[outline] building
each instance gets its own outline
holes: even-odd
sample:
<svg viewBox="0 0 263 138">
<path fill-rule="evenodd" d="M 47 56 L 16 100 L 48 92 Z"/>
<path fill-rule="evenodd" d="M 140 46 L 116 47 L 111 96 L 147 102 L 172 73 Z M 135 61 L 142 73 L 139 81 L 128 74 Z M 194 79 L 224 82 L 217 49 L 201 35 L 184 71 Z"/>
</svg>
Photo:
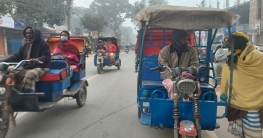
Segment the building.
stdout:
<svg viewBox="0 0 263 138">
<path fill-rule="evenodd" d="M 263 7 L 263 5 L 262 0 L 213 0 L 203 0 L 200 6 L 217 8 L 224 9 L 228 10 L 236 14 L 240 15 L 240 17 L 239 21 L 235 26 L 236 30 L 241 31 L 245 33 L 250 36 L 250 41 L 254 44 L 259 46 L 263 46 L 263 27 L 261 27 L 263 14 L 262 15 L 261 7 Z"/>
<path fill-rule="evenodd" d="M 23 38 L 22 34 L 22 30 L 26 27 L 26 23 L 24 20 L 18 19 L 18 20 L 20 23 L 20 25 L 17 24 L 13 19 L 13 18 L 7 15 L 5 16 L 0 16 L 0 57 L 4 57 L 10 55 L 18 50 L 21 45 L 22 38 Z"/>
</svg>

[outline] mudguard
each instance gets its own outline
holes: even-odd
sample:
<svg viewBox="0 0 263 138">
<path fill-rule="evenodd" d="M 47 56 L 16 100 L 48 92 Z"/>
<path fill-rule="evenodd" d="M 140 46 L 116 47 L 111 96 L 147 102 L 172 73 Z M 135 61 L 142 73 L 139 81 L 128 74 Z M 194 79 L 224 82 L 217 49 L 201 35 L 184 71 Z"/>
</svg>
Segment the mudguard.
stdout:
<svg viewBox="0 0 263 138">
<path fill-rule="evenodd" d="M 64 97 L 71 97 L 76 95 L 79 91 L 81 87 L 81 85 L 84 83 L 88 88 L 89 85 L 87 80 L 77 80 L 79 81 L 74 81 L 69 89 L 66 90 L 63 94 Z"/>
</svg>

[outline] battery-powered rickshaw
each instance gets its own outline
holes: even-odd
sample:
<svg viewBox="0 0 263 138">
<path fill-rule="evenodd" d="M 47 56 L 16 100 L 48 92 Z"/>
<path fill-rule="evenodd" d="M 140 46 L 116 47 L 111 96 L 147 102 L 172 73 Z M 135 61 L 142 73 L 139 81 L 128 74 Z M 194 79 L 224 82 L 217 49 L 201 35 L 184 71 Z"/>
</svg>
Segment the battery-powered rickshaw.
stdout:
<svg viewBox="0 0 263 138">
<path fill-rule="evenodd" d="M 215 91 L 217 84 L 213 67 L 213 64 L 211 46 L 218 28 L 230 28 L 238 21 L 239 16 L 227 11 L 213 8 L 197 7 L 186 7 L 166 5 L 155 5 L 144 8 L 136 15 L 135 19 L 141 23 L 141 28 L 139 32 L 140 36 L 139 41 L 139 60 L 137 67 L 139 68 L 138 72 L 137 89 L 138 116 L 141 124 L 159 128 L 174 128 L 174 138 L 185 137 L 196 137 L 201 138 L 201 130 L 213 130 L 221 127 L 215 120 L 225 117 L 227 110 L 225 112 L 222 116 L 217 116 L 217 107 L 221 106 L 227 109 L 228 103 L 224 101 L 219 101 Z M 163 47 L 172 44 L 172 32 L 174 29 L 187 30 L 189 37 L 189 45 L 193 46 L 198 51 L 201 43 L 200 39 L 196 42 L 196 35 L 200 36 L 202 31 L 207 34 L 207 42 L 205 59 L 199 59 L 199 67 L 182 67 L 172 68 L 162 65 L 158 61 L 158 56 Z M 167 91 L 163 86 L 160 72 L 166 69 L 169 71 L 173 77 L 173 98 L 169 100 Z M 186 72 L 192 75 L 194 77 L 185 76 L 182 72 Z"/>
<path fill-rule="evenodd" d="M 108 40 L 111 40 L 112 42 L 116 47 L 116 53 L 114 53 L 115 55 L 115 64 L 111 63 L 110 62 L 109 55 L 108 57 L 107 50 L 105 51 L 96 51 L 96 55 L 94 57 L 94 66 L 98 67 L 97 68 L 97 72 L 100 74 L 103 73 L 105 65 L 106 66 L 110 66 L 108 67 L 115 66 L 116 66 L 118 70 L 121 68 L 121 60 L 119 55 L 120 53 L 120 42 L 118 38 L 114 37 L 100 37 L 99 36 L 98 41 L 100 40 L 103 41 L 104 46 L 108 47 Z"/>
<path fill-rule="evenodd" d="M 61 59 L 55 60 L 51 60 L 50 69 L 41 77 L 39 82 L 37 82 L 35 88 L 36 92 L 32 93 L 23 93 L 18 90 L 14 88 L 14 77 L 13 72 L 20 67 L 26 64 L 38 64 L 32 60 L 23 60 L 18 63 L 0 63 L 0 102 L 1 103 L 0 110 L 0 138 L 4 138 L 7 134 L 9 127 L 9 119 L 14 121 L 15 117 L 12 112 L 42 112 L 54 106 L 57 102 L 66 97 L 73 97 L 76 101 L 78 106 L 80 107 L 84 106 L 86 101 L 87 95 L 87 90 L 88 82 L 85 78 L 86 74 L 85 68 L 85 64 L 87 53 L 87 51 L 84 46 L 85 38 L 83 37 L 71 37 L 70 39 L 78 45 L 79 51 L 83 51 L 79 54 L 81 55 L 79 65 L 70 65 L 68 61 Z M 51 37 L 46 40 L 49 44 L 51 52 L 54 50 L 56 45 L 60 42 L 60 37 Z"/>
</svg>

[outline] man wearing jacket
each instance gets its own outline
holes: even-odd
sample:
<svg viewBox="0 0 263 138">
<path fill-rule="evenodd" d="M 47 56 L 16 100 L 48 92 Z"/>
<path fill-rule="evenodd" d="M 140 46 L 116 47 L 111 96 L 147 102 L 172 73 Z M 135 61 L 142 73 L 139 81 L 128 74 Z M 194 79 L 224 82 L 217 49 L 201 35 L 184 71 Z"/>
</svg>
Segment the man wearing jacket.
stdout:
<svg viewBox="0 0 263 138">
<path fill-rule="evenodd" d="M 171 45 L 166 46 L 160 51 L 159 55 L 158 60 L 161 65 L 167 66 L 171 68 L 182 67 L 186 68 L 192 66 L 198 67 L 198 63 L 199 64 L 197 51 L 192 47 L 187 45 L 188 41 L 188 35 L 186 31 L 182 30 L 174 30 L 172 34 L 172 38 L 173 42 Z M 163 80 L 163 84 L 167 90 L 169 94 L 169 97 L 172 98 L 172 91 L 173 84 L 171 79 L 173 77 L 167 69 L 165 69 L 162 73 L 161 71 L 161 76 L 164 81 Z"/>
<path fill-rule="evenodd" d="M 41 77 L 49 68 L 51 59 L 51 55 L 49 46 L 46 41 L 44 41 L 42 37 L 42 33 L 38 30 L 32 27 L 28 27 L 24 29 L 23 34 L 24 38 L 22 44 L 19 51 L 11 56 L 1 61 L 0 62 L 19 62 L 22 60 L 33 60 L 38 64 L 27 64 L 22 67 L 17 69 L 15 73 L 15 88 L 20 91 L 26 93 L 35 92 L 35 83 L 38 82 Z"/>
</svg>

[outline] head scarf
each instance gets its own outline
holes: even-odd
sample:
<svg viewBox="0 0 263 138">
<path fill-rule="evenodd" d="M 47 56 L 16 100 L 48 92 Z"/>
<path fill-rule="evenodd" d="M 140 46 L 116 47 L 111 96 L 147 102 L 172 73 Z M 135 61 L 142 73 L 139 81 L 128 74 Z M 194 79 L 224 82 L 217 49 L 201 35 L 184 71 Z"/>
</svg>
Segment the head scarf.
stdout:
<svg viewBox="0 0 263 138">
<path fill-rule="evenodd" d="M 60 38 L 61 36 L 61 35 L 63 32 L 67 34 L 68 36 L 68 40 L 70 40 L 70 33 L 68 31 L 64 30 L 60 33 Z"/>
<path fill-rule="evenodd" d="M 24 45 L 26 43 L 30 43 L 31 44 L 36 41 L 40 41 L 39 40 L 43 39 L 42 36 L 41 30 L 40 32 L 39 30 L 34 28 L 35 27 L 28 27 L 24 29 L 23 32 L 24 40 L 23 41 Z M 28 29 L 32 29 L 33 33 L 33 38 L 30 38 L 30 39 L 26 37 L 26 30 Z"/>
<path fill-rule="evenodd" d="M 76 43 L 72 42 L 70 39 L 70 35 L 68 31 L 65 30 L 60 33 L 60 38 L 61 36 L 61 35 L 64 31 L 68 36 L 68 40 L 66 41 L 61 41 L 61 42 L 58 46 L 58 48 L 62 51 L 69 52 L 78 56 L 79 58 L 79 51 L 77 46 Z"/>
<path fill-rule="evenodd" d="M 246 47 L 248 42 L 249 42 L 249 36 L 245 34 L 242 32 L 237 31 L 233 33 L 232 34 L 232 39 L 234 39 L 234 64 L 236 64 L 238 59 L 238 57 Z M 231 58 L 229 54 L 227 61 L 229 68 L 231 63 L 230 57 Z"/>
<path fill-rule="evenodd" d="M 172 36 L 173 46 L 174 47 L 176 52 L 179 54 L 182 54 L 180 53 L 188 51 L 187 45 L 181 43 L 181 39 L 184 37 L 188 36 L 187 32 L 183 30 L 175 30 L 172 32 Z"/>
</svg>

